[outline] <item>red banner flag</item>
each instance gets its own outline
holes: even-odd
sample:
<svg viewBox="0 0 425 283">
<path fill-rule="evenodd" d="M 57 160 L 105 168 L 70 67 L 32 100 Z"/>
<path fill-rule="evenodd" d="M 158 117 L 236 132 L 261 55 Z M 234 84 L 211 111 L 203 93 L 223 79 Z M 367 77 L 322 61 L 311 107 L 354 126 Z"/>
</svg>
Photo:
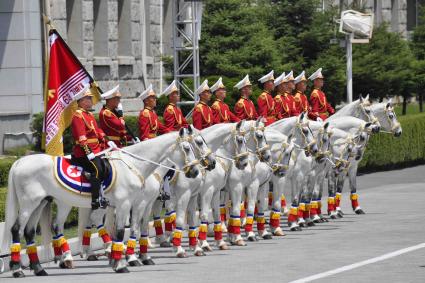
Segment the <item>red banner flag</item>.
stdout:
<svg viewBox="0 0 425 283">
<path fill-rule="evenodd" d="M 74 96 L 81 92 L 94 81 L 61 37 L 56 30 L 52 29 L 49 34 L 49 44 L 50 48 L 49 65 L 47 88 L 45 98 L 45 107 L 44 128 L 46 153 L 53 155 L 63 155 L 63 148 L 62 135 L 64 130 L 70 125 L 73 113 L 77 107 L 76 102 L 74 102 Z M 95 94 L 94 100 L 94 104 L 98 102 L 100 97 L 96 87 L 93 87 L 91 92 Z"/>
</svg>

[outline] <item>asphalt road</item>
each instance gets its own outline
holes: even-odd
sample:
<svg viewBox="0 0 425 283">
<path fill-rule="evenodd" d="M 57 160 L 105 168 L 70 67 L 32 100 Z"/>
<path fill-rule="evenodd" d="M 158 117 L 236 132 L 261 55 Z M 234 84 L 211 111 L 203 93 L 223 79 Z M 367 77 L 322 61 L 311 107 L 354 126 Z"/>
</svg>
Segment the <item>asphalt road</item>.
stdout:
<svg viewBox="0 0 425 283">
<path fill-rule="evenodd" d="M 41 278 L 33 276 L 29 270 L 24 271 L 27 277 L 23 279 L 13 279 L 10 272 L 0 275 L 0 282 L 60 282 L 158 282 L 289 282 L 293 281 L 306 282 L 425 282 L 425 227 L 424 223 L 425 191 L 425 165 L 408 169 L 363 175 L 358 178 L 360 205 L 365 209 L 366 215 L 356 215 L 352 213 L 347 192 L 343 194 L 342 207 L 346 214 L 344 218 L 325 223 L 296 232 L 287 232 L 287 236 L 249 244 L 245 247 L 233 247 L 228 251 L 219 251 L 215 250 L 204 257 L 195 257 L 190 254 L 188 258 L 176 259 L 170 248 L 159 248 L 151 250 L 156 266 L 129 267 L 131 274 L 115 274 L 107 265 L 106 259 L 95 262 L 88 262 L 76 259 L 76 268 L 72 270 L 61 270 L 52 263 L 44 265 L 50 276 Z M 183 245 L 187 245 L 186 238 Z"/>
</svg>

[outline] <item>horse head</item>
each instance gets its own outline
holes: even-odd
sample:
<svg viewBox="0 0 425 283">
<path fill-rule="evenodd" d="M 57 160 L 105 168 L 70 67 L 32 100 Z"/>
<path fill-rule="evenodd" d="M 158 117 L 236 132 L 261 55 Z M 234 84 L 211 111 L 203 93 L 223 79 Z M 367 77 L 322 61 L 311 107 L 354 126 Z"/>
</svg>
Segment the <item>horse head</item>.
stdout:
<svg viewBox="0 0 425 283">
<path fill-rule="evenodd" d="M 214 153 L 212 153 L 212 151 L 208 146 L 204 138 L 199 131 L 195 131 L 192 126 L 193 125 L 189 125 L 188 130 L 188 134 L 192 135 L 192 139 L 190 141 L 194 149 L 194 151 L 196 155 L 199 159 L 202 166 L 204 167 L 209 171 L 213 170 L 215 168 L 216 164 L 216 159 Z"/>
<path fill-rule="evenodd" d="M 310 156 L 311 155 L 315 156 L 318 152 L 318 148 L 317 143 L 309 126 L 309 122 L 306 116 L 307 116 L 305 112 L 303 112 L 297 118 L 296 126 L 294 129 L 295 134 L 293 135 L 298 135 L 301 139 L 302 143 L 301 145 L 299 144 L 300 147 L 304 149 L 306 156 Z"/>
<path fill-rule="evenodd" d="M 279 177 L 283 177 L 287 174 L 286 173 L 289 168 L 289 163 L 291 159 L 292 153 L 295 147 L 295 138 L 292 138 L 292 135 L 290 135 L 280 144 L 280 148 L 278 150 L 274 151 L 275 155 L 272 160 L 276 160 L 276 162 L 272 164 L 272 166 L 273 174 Z"/>
<path fill-rule="evenodd" d="M 190 142 L 193 138 L 187 129 L 181 128 L 179 131 L 179 136 L 177 140 L 177 144 L 176 147 L 179 148 L 179 152 L 181 152 L 183 159 L 184 164 L 182 168 L 184 173 L 187 178 L 196 178 L 200 172 L 199 167 L 199 160 L 195 156 L 192 145 Z"/>
</svg>

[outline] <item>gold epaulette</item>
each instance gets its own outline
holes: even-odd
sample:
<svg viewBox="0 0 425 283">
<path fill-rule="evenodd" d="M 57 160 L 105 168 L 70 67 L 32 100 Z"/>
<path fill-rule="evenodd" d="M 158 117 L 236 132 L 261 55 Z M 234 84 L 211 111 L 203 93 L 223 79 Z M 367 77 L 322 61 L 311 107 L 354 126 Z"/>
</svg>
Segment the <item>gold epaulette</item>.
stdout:
<svg viewBox="0 0 425 283">
<path fill-rule="evenodd" d="M 236 105 L 239 107 L 244 107 L 244 103 L 243 100 L 245 99 L 241 98 L 240 98 L 237 103 Z"/>
<path fill-rule="evenodd" d="M 217 109 L 217 110 L 221 108 L 220 107 L 219 101 L 215 101 L 212 106 L 212 108 Z"/>
<path fill-rule="evenodd" d="M 148 117 L 150 117 L 150 111 L 148 109 L 144 109 L 142 113 L 143 116 L 147 118 Z"/>
<path fill-rule="evenodd" d="M 104 111 L 104 115 L 108 116 L 108 117 L 112 116 L 112 113 L 109 109 L 105 108 Z"/>
<path fill-rule="evenodd" d="M 265 100 L 267 97 L 267 93 L 266 92 L 262 92 L 259 97 L 261 99 Z"/>
<path fill-rule="evenodd" d="M 274 99 L 277 101 L 281 101 L 281 95 L 279 94 L 277 95 L 276 95 Z"/>
<path fill-rule="evenodd" d="M 198 103 L 195 109 L 197 110 L 195 111 L 202 112 L 203 106 L 202 108 L 202 104 L 199 103 L 199 105 Z"/>
<path fill-rule="evenodd" d="M 316 89 L 314 89 L 311 94 L 310 97 L 317 97 L 318 95 L 318 90 Z"/>
<path fill-rule="evenodd" d="M 175 113 L 174 112 L 174 107 L 172 105 L 168 105 L 166 109 L 167 112 L 171 114 Z"/>
<path fill-rule="evenodd" d="M 77 109 L 74 113 L 73 115 L 77 117 L 82 118 L 83 117 L 82 114 L 83 111 L 79 109 Z"/>
</svg>

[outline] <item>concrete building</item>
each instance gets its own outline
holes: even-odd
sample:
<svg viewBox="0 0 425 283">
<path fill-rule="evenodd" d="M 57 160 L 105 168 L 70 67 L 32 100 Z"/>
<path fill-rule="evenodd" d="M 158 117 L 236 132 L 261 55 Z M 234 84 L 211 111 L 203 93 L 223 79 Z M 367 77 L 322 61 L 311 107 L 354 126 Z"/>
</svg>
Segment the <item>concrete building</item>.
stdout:
<svg viewBox="0 0 425 283">
<path fill-rule="evenodd" d="M 42 20 L 43 13 L 49 17 L 56 28 L 86 68 L 98 82 L 102 90 L 107 90 L 118 83 L 125 98 L 123 101 L 124 109 L 136 113 L 139 109 L 140 103 L 136 98 L 151 82 L 157 91 L 163 87 L 162 55 L 172 54 L 171 44 L 172 40 L 171 9 L 172 0 L 1 0 L 0 5 L 0 85 L 0 154 L 7 148 L 31 142 L 32 136 L 29 127 L 32 115 L 43 110 L 43 84 L 46 49 L 44 44 L 47 32 Z"/>
</svg>

